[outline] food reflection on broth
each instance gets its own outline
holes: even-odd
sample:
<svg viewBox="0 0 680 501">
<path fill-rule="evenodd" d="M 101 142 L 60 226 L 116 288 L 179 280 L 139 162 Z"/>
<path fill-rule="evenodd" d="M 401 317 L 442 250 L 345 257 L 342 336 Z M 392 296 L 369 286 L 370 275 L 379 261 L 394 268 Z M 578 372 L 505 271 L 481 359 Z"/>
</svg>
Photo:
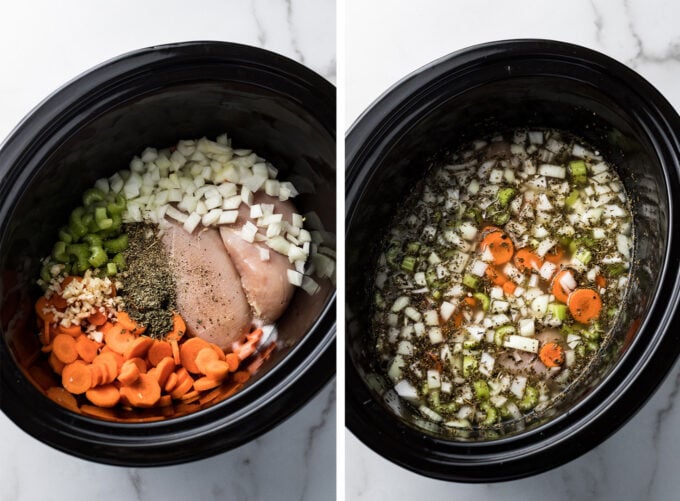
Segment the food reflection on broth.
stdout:
<svg viewBox="0 0 680 501">
<path fill-rule="evenodd" d="M 375 276 L 372 332 L 376 356 L 399 397 L 419 410 L 425 419 L 457 430 L 488 429 L 550 407 L 588 369 L 613 326 L 627 286 L 632 253 L 633 226 L 628 198 L 614 167 L 572 135 L 552 130 L 517 130 L 505 135 L 475 141 L 449 158 L 449 162 L 432 166 L 397 214 L 384 241 Z"/>
</svg>

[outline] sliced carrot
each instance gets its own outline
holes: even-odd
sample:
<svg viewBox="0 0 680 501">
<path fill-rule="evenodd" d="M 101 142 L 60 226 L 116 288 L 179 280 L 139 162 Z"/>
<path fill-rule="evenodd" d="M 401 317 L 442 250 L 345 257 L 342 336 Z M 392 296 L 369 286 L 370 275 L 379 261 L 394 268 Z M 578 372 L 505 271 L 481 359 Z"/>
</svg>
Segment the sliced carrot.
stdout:
<svg viewBox="0 0 680 501">
<path fill-rule="evenodd" d="M 256 344 L 259 342 L 263 335 L 263 331 L 261 328 L 257 328 L 248 334 L 246 336 L 247 341 Z"/>
<path fill-rule="evenodd" d="M 596 277 L 595 281 L 598 287 L 603 288 L 607 287 L 606 286 L 607 281 L 606 280 L 601 274 L 597 274 Z"/>
<path fill-rule="evenodd" d="M 89 323 L 96 326 L 100 326 L 104 325 L 107 321 L 107 317 L 106 314 L 100 311 L 96 311 L 95 313 L 91 314 L 88 318 L 88 323 Z"/>
<path fill-rule="evenodd" d="M 227 362 L 217 360 L 209 362 L 206 366 L 205 371 L 206 376 L 210 378 L 220 382 L 226 378 L 230 371 L 230 367 Z"/>
<path fill-rule="evenodd" d="M 154 342 L 147 353 L 147 357 L 149 361 L 153 366 L 157 366 L 162 359 L 168 357 L 172 357 L 173 355 L 171 344 L 166 341 L 162 341 L 154 340 Z"/>
<path fill-rule="evenodd" d="M 517 251 L 513 259 L 515 265 L 519 270 L 523 272 L 527 270 L 531 270 L 538 271 L 543 264 L 543 260 L 536 254 L 528 248 L 522 248 Z"/>
<path fill-rule="evenodd" d="M 146 329 L 145 327 L 138 324 L 131 318 L 127 312 L 123 311 L 119 311 L 116 315 L 116 324 L 119 324 L 123 330 L 129 333 L 137 335 L 141 335 Z"/>
<path fill-rule="evenodd" d="M 62 311 L 66 309 L 69 303 L 59 294 L 54 293 L 48 300 L 48 304 L 58 310 Z"/>
<path fill-rule="evenodd" d="M 115 406 L 120 401 L 120 390 L 113 384 L 106 384 L 87 390 L 85 394 L 87 399 L 93 404 L 105 408 L 110 408 Z"/>
<path fill-rule="evenodd" d="M 176 373 L 172 372 L 168 377 L 163 388 L 166 392 L 170 393 L 176 386 L 178 382 L 178 377 Z"/>
<path fill-rule="evenodd" d="M 246 367 L 246 370 L 252 375 L 256 373 L 263 364 L 264 362 L 264 358 L 260 356 L 258 356 L 255 360 Z"/>
<path fill-rule="evenodd" d="M 237 351 L 237 355 L 240 360 L 244 360 L 253 354 L 256 350 L 256 348 L 253 344 L 248 342 L 241 346 Z"/>
<path fill-rule="evenodd" d="M 173 339 L 179 341 L 184 335 L 186 331 L 186 325 L 182 317 L 176 312 L 173 316 L 173 327 L 172 331 L 167 334 L 166 337 L 167 340 L 171 340 Z"/>
<path fill-rule="evenodd" d="M 210 348 L 212 348 L 218 358 L 218 360 L 224 361 L 225 359 L 225 354 L 223 350 L 220 347 L 213 343 L 209 343 Z"/>
<path fill-rule="evenodd" d="M 198 369 L 202 374 L 207 374 L 207 364 L 213 361 L 219 361 L 218 356 L 215 352 L 211 347 L 205 347 L 200 350 L 196 356 L 195 362 Z"/>
<path fill-rule="evenodd" d="M 565 276 L 570 275 L 574 278 L 572 271 L 568 269 L 563 269 L 558 272 L 553 279 L 552 284 L 551 291 L 557 300 L 563 303 L 567 303 L 569 295 L 572 291 L 564 286 L 561 282 Z"/>
<path fill-rule="evenodd" d="M 187 377 L 183 379 L 178 375 L 178 382 L 174 389 L 170 393 L 173 399 L 179 399 L 191 389 L 194 383 L 193 378 L 187 375 Z"/>
<path fill-rule="evenodd" d="M 93 361 L 93 365 L 100 364 L 103 366 L 103 372 L 105 377 L 102 380 L 100 384 L 109 383 L 114 381 L 118 373 L 118 363 L 114 353 L 110 352 L 103 352 L 97 355 Z"/>
<path fill-rule="evenodd" d="M 240 364 L 240 360 L 238 356 L 234 353 L 230 353 L 226 355 L 225 360 L 228 365 L 229 371 L 231 372 L 235 372 L 238 368 Z"/>
<path fill-rule="evenodd" d="M 104 334 L 105 334 L 112 328 L 114 324 L 111 322 L 105 322 L 98 330 Z"/>
<path fill-rule="evenodd" d="M 180 347 L 181 364 L 189 373 L 197 374 L 202 373 L 196 364 L 196 358 L 199 352 L 204 348 L 209 348 L 208 343 L 200 338 L 195 337 L 185 341 Z"/>
<path fill-rule="evenodd" d="M 565 251 L 563 247 L 556 245 L 545 255 L 544 260 L 558 265 L 560 264 L 564 258 Z"/>
<path fill-rule="evenodd" d="M 52 350 L 48 358 L 48 363 L 53 370 L 56 374 L 61 375 L 64 368 L 66 364 L 60 360 L 56 356 Z"/>
<path fill-rule="evenodd" d="M 77 360 L 79 356 L 76 347 L 76 340 L 72 337 L 66 334 L 58 334 L 54 339 L 52 343 L 52 353 L 61 361 L 65 364 L 69 364 Z"/>
<path fill-rule="evenodd" d="M 539 351 L 539 356 L 544 365 L 549 368 L 561 366 L 564 361 L 564 351 L 561 346 L 554 342 L 549 342 L 544 344 Z"/>
<path fill-rule="evenodd" d="M 454 328 L 458 328 L 461 326 L 464 319 L 463 314 L 463 312 L 459 310 L 454 313 L 452 317 Z"/>
<path fill-rule="evenodd" d="M 74 396 L 62 387 L 53 386 L 47 389 L 46 394 L 50 399 L 64 407 L 68 408 L 72 410 L 77 410 L 78 408 L 77 402 Z"/>
<path fill-rule="evenodd" d="M 104 364 L 94 364 L 94 363 L 90 365 L 90 370 L 92 374 L 92 386 L 93 388 L 105 383 L 107 378 L 106 370 Z"/>
<path fill-rule="evenodd" d="M 181 355 L 177 339 L 173 339 L 169 341 L 172 351 L 172 355 L 177 366 L 181 364 Z"/>
<path fill-rule="evenodd" d="M 157 407 L 167 407 L 171 405 L 172 405 L 172 399 L 171 395 L 162 395 L 158 402 L 156 404 Z"/>
<path fill-rule="evenodd" d="M 469 306 L 473 308 L 477 305 L 477 301 L 476 298 L 472 297 L 465 297 L 464 302 Z"/>
<path fill-rule="evenodd" d="M 126 330 L 121 323 L 115 323 L 104 335 L 104 340 L 107 346 L 112 350 L 122 355 L 135 340 L 135 335 Z"/>
<path fill-rule="evenodd" d="M 147 365 L 146 361 L 142 358 L 138 357 L 134 357 L 129 359 L 128 360 L 128 361 L 134 363 L 137 367 L 140 373 L 147 373 Z"/>
<path fill-rule="evenodd" d="M 44 321 L 47 314 L 45 310 L 48 306 L 48 302 L 46 296 L 40 296 L 35 304 L 35 311 L 37 316 Z"/>
<path fill-rule="evenodd" d="M 576 288 L 569 296 L 567 304 L 570 312 L 575 320 L 580 323 L 588 323 L 592 320 L 597 319 L 600 315 L 602 307 L 602 301 L 599 293 L 592 289 L 586 288 Z"/>
<path fill-rule="evenodd" d="M 510 237 L 505 232 L 499 231 L 493 231 L 484 236 L 480 244 L 480 248 L 482 252 L 490 251 L 494 265 L 501 265 L 507 263 L 512 259 L 514 252 L 514 245 Z"/>
<path fill-rule="evenodd" d="M 189 391 L 179 398 L 183 401 L 181 402 L 189 403 L 198 400 L 200 396 L 200 392 L 194 389 L 194 390 Z"/>
<path fill-rule="evenodd" d="M 210 390 L 220 386 L 221 381 L 212 378 L 207 376 L 204 376 L 194 381 L 193 386 L 196 391 L 199 392 Z"/>
<path fill-rule="evenodd" d="M 140 374 L 137 380 L 130 385 L 121 387 L 120 391 L 121 395 L 124 395 L 132 406 L 145 408 L 154 406 L 161 397 L 161 389 L 155 378 L 147 374 Z"/>
<path fill-rule="evenodd" d="M 127 359 L 138 357 L 144 358 L 150 348 L 154 343 L 154 339 L 150 337 L 146 336 L 140 336 L 130 343 L 123 354 L 123 356 Z"/>
<path fill-rule="evenodd" d="M 56 329 L 58 334 L 63 334 L 68 335 L 74 338 L 79 337 L 83 332 L 80 325 L 74 325 L 69 327 L 65 327 L 60 325 Z"/>
<path fill-rule="evenodd" d="M 82 335 L 77 338 L 75 343 L 75 347 L 79 356 L 86 362 L 91 363 L 97 355 L 98 349 L 98 343 L 90 339 L 86 335 Z"/>
<path fill-rule="evenodd" d="M 502 272 L 498 270 L 492 266 L 488 266 L 485 272 L 486 275 L 493 284 L 501 286 L 509 280 L 507 276 Z"/>
<path fill-rule="evenodd" d="M 76 360 L 76 361 L 65 366 L 62 372 L 62 384 L 65 389 L 71 393 L 76 395 L 85 393 L 92 385 L 92 375 L 88 364 L 80 360 Z"/>
<path fill-rule="evenodd" d="M 41 352 L 46 353 L 48 353 L 52 351 L 52 345 L 51 343 L 41 347 Z"/>
<path fill-rule="evenodd" d="M 128 360 L 122 365 L 120 373 L 117 377 L 117 379 L 122 385 L 127 386 L 131 385 L 138 380 L 140 376 L 140 372 L 138 366 L 133 362 Z"/>
<path fill-rule="evenodd" d="M 517 285 L 513 282 L 509 280 L 503 284 L 502 287 L 503 290 L 506 295 L 513 295 L 517 287 Z"/>
<path fill-rule="evenodd" d="M 250 379 L 250 373 L 246 371 L 239 371 L 235 373 L 234 373 L 232 377 L 235 383 L 244 383 Z"/>
<path fill-rule="evenodd" d="M 158 382 L 161 387 L 165 387 L 172 373 L 174 373 L 175 365 L 173 357 L 166 357 L 157 365 L 156 369 L 155 376 Z"/>
</svg>

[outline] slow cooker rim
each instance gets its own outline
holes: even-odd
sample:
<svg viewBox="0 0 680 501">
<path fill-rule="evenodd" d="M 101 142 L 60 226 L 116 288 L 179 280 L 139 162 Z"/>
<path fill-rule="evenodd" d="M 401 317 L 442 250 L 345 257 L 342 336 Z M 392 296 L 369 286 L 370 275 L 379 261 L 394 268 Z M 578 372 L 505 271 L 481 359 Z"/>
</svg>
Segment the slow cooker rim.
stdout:
<svg viewBox="0 0 680 501">
<path fill-rule="evenodd" d="M 178 463 L 221 452 L 239 445 L 272 428 L 295 412 L 333 378 L 335 370 L 330 360 L 334 360 L 336 295 L 335 289 L 330 294 L 315 322 L 289 353 L 262 377 L 229 399 L 189 415 L 153 423 L 121 424 L 94 419 L 73 413 L 59 406 L 42 395 L 19 369 L 3 364 L 0 408 L 21 428 L 57 449 L 98 462 L 141 466 Z M 297 62 L 267 50 L 235 43 L 192 41 L 149 47 L 124 54 L 83 73 L 54 92 L 30 112 L 14 129 L 0 147 L 0 158 L 7 171 L 16 170 L 26 152 L 22 146 L 35 137 L 43 134 L 82 98 L 98 91 L 103 84 L 122 85 L 122 76 L 138 75 L 161 64 L 245 64 L 290 80 L 318 100 L 335 102 L 335 87 L 324 78 Z M 182 441 L 186 443 L 195 439 L 199 430 L 208 436 L 234 425 L 234 421 L 257 410 L 267 415 L 259 428 L 232 438 L 227 447 L 205 453 L 193 454 L 178 450 L 176 454 L 168 454 L 161 460 L 153 454 L 150 446 L 138 443 L 139 436 L 157 432 L 157 448 Z M 120 460 L 119 451 L 94 457 L 86 447 L 76 451 L 68 441 L 76 437 L 86 445 L 94 441 L 99 445 L 104 439 L 99 430 L 114 430 L 116 434 L 110 444 L 114 447 L 145 448 L 150 459 Z M 332 138 L 335 134 L 334 107 L 311 110 L 318 122 Z M 34 405 L 27 406 L 19 399 L 8 398 L 18 382 L 26 386 L 38 396 Z M 55 425 L 43 419 L 49 413 L 57 415 L 65 433 L 59 440 L 51 440 L 44 432 Z M 253 395 L 257 397 L 248 405 L 225 416 L 223 411 Z M 209 425 L 183 432 L 178 428 L 201 421 Z M 3 213 L 11 213 L 15 203 L 4 204 Z M 4 339 L 0 343 L 0 353 L 9 352 Z M 94 117 L 89 116 L 79 121 L 81 125 Z M 296 358 L 302 363 L 288 367 Z M 267 412 L 266 408 L 277 409 L 278 413 Z M 4 175 L 3 184 L 12 186 Z M 138 433 L 124 436 L 130 429 Z M 2 241 L 7 230 L 2 227 Z M 270 400 L 273 394 L 279 404 Z M 295 389 L 287 393 L 283 389 Z"/>
<path fill-rule="evenodd" d="M 594 51 L 570 44 L 543 40 L 505 40 L 475 46 L 455 52 L 437 60 L 412 73 L 383 94 L 359 117 L 347 134 L 347 199 L 346 216 L 349 228 L 359 187 L 362 150 L 373 136 L 380 137 L 380 132 L 375 132 L 387 121 L 388 115 L 409 99 L 416 100 L 418 92 L 433 85 L 437 79 L 462 67 L 496 63 L 507 55 L 516 58 L 545 58 L 551 56 L 562 59 L 566 51 L 570 58 L 598 65 L 602 68 L 618 73 L 628 86 L 640 79 L 646 86 L 645 104 L 650 105 L 664 124 L 669 114 L 677 122 L 677 115 L 664 98 L 636 73 L 610 58 Z M 405 434 L 423 435 L 423 446 L 434 456 L 428 459 L 416 453 L 411 457 L 394 458 L 382 453 L 390 446 L 387 442 L 381 443 L 383 439 L 365 428 L 370 421 L 362 416 L 372 410 L 365 405 L 358 406 L 356 397 L 349 389 L 352 383 L 361 385 L 365 391 L 365 384 L 351 362 L 351 354 L 347 352 L 347 372 L 350 376 L 347 395 L 348 402 L 354 401 L 355 405 L 349 405 L 346 418 L 348 427 L 360 440 L 389 459 L 405 467 L 426 475 L 452 480 L 477 481 L 489 480 L 488 471 L 480 471 L 482 459 L 473 454 L 491 442 L 456 442 L 457 446 L 469 452 L 457 458 L 434 454 L 433 449 L 450 443 L 427 435 L 401 423 L 399 430 L 402 441 Z M 660 160 L 665 169 L 671 166 L 677 170 L 677 138 L 672 132 L 671 128 L 667 127 L 667 144 L 675 144 L 674 161 Z M 558 464 L 544 464 L 537 469 L 503 476 L 500 472 L 496 480 L 515 478 L 550 468 Z M 465 470 L 450 472 L 445 467 L 435 471 L 442 461 L 457 459 L 469 464 L 455 464 Z M 678 302 L 676 293 L 671 306 L 666 312 L 664 323 L 660 322 L 656 332 L 662 331 L 670 322 Z M 671 224 L 675 207 L 667 192 L 670 211 L 669 220 Z M 664 263 L 668 263 L 672 245 L 670 234 Z M 669 279 L 663 270 L 657 285 L 657 292 L 661 287 L 661 281 Z M 562 463 L 581 453 L 577 452 L 568 458 L 561 457 L 554 463 Z M 625 386 L 628 392 L 632 377 L 618 385 Z M 509 457 L 496 455 L 494 461 L 506 461 Z M 668 367 L 675 357 L 666 357 L 664 366 Z M 370 392 L 362 391 L 362 403 Z M 534 430 L 534 434 L 538 434 L 544 425 Z M 390 415 L 390 420 L 399 421 L 396 417 Z M 658 376 L 653 387 L 658 386 Z M 665 172 L 667 184 L 669 173 Z M 592 446 L 586 445 L 582 452 Z M 512 442 L 513 436 L 506 439 Z M 377 403 L 375 412 L 379 411 Z M 623 419 L 617 427 L 623 424 Z"/>
</svg>

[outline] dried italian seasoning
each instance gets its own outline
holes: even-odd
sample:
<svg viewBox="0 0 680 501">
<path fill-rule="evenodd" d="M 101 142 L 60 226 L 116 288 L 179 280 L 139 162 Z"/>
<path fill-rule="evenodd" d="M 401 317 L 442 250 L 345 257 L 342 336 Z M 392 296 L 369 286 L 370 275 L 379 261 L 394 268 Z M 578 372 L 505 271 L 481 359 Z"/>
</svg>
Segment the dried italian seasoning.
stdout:
<svg viewBox="0 0 680 501">
<path fill-rule="evenodd" d="M 176 285 L 174 277 L 170 268 L 167 254 L 158 234 L 158 228 L 154 225 L 139 223 L 125 225 L 125 230 L 129 238 L 129 246 L 125 253 L 127 264 L 127 269 L 123 275 L 124 279 L 124 288 L 119 292 L 125 302 L 128 313 L 135 321 L 147 327 L 146 334 L 155 338 L 161 338 L 173 329 L 172 315 L 176 308 Z"/>
</svg>

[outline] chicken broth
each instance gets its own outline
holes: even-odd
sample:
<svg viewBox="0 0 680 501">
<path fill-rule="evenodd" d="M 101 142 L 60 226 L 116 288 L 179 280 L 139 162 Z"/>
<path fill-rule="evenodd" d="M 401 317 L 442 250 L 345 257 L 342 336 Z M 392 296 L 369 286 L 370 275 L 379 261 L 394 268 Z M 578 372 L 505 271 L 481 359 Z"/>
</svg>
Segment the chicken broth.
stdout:
<svg viewBox="0 0 680 501">
<path fill-rule="evenodd" d="M 610 332 L 627 287 L 634 232 L 628 198 L 614 167 L 576 137 L 554 130 L 517 130 L 505 135 L 473 142 L 450 157 L 448 163 L 432 166 L 397 214 L 382 247 L 374 282 L 373 337 L 377 358 L 399 397 L 417 408 L 426 419 L 459 430 L 486 429 L 545 410 L 587 371 Z"/>
</svg>

